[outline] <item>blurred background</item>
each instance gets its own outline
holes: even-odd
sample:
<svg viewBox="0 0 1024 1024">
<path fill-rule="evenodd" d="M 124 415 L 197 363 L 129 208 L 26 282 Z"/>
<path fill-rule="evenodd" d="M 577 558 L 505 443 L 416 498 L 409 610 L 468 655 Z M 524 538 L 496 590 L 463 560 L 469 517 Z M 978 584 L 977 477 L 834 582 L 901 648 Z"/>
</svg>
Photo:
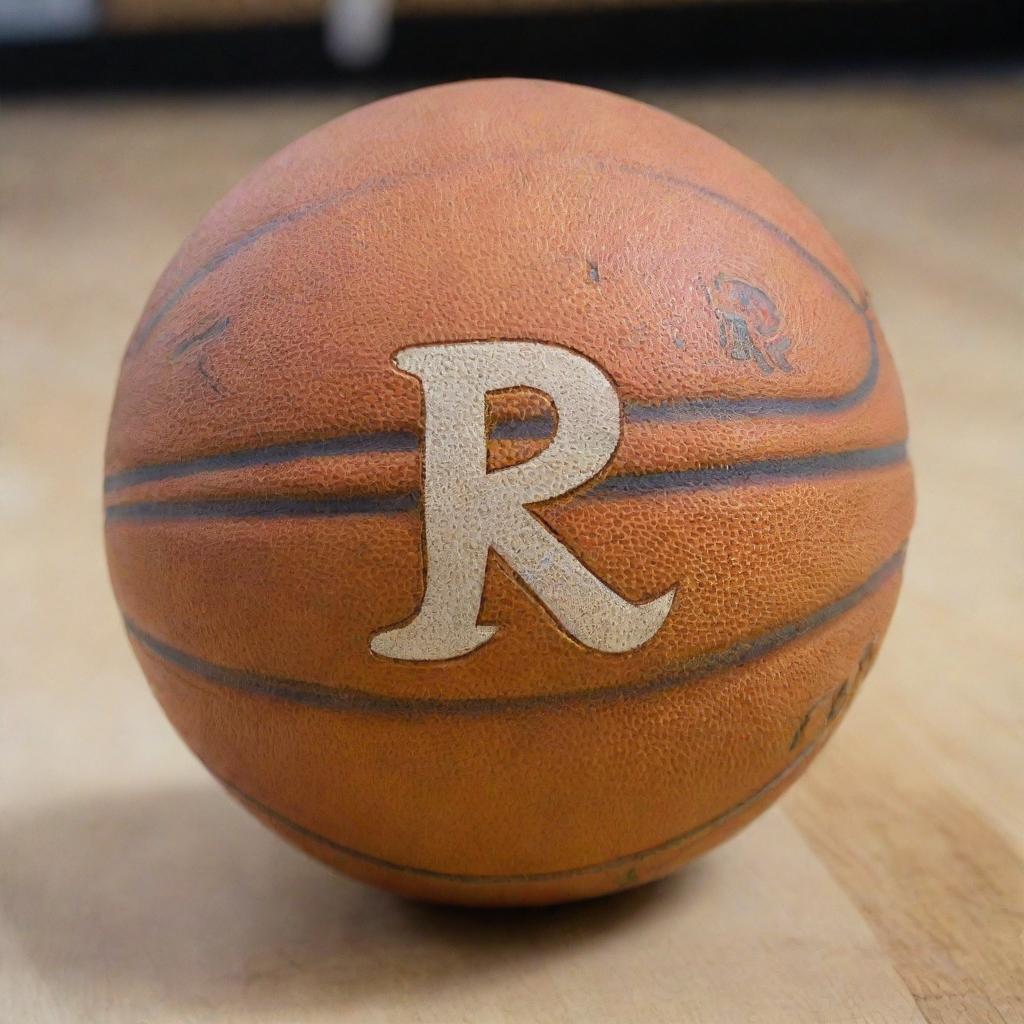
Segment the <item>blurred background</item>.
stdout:
<svg viewBox="0 0 1024 1024">
<path fill-rule="evenodd" d="M 566 78 L 631 74 L 726 78 L 753 71 L 771 70 L 797 75 L 839 67 L 862 70 L 894 65 L 913 70 L 1012 60 L 1020 54 L 1024 16 L 1018 0 L 623 0 L 0 0 L 0 75 L 7 90 L 321 84 L 361 79 L 430 79 L 509 74 Z"/>
<path fill-rule="evenodd" d="M 0 595 L 0 1018 L 17 1022 L 448 1021 L 732 1021 L 1010 1024 L 1024 1019 L 1024 859 L 1024 242 L 1024 5 L 1018 0 L 647 0 L 0 0 Z M 762 163 L 817 212 L 865 279 L 905 383 L 920 504 L 901 603 L 876 668 L 843 727 L 807 776 L 749 831 L 669 882 L 597 905 L 485 917 L 408 907 L 331 875 L 283 845 L 225 799 L 165 723 L 130 653 L 105 574 L 100 486 L 106 423 L 122 350 L 156 277 L 206 209 L 247 172 L 295 137 L 364 102 L 426 83 L 499 73 L 558 78 L 624 91 L 696 122 Z"/>
</svg>

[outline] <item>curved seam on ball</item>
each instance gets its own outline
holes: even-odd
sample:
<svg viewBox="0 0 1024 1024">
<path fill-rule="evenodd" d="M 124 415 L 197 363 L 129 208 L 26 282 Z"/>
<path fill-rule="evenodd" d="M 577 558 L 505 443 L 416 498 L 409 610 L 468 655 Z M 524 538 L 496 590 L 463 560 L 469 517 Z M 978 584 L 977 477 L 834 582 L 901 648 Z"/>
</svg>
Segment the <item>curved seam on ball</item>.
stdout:
<svg viewBox="0 0 1024 1024">
<path fill-rule="evenodd" d="M 700 837 L 736 817 L 780 785 L 801 766 L 822 743 L 819 737 L 787 763 L 785 767 L 757 790 L 718 815 L 699 825 L 648 848 L 591 865 L 545 872 L 512 874 L 478 874 L 452 873 L 395 862 L 340 843 L 294 821 L 245 791 L 212 769 L 207 762 L 203 762 L 212 775 L 230 792 L 262 814 L 297 834 L 326 846 L 339 854 L 388 870 L 459 884 L 513 884 L 519 882 L 540 883 L 614 870 L 677 848 Z"/>
<path fill-rule="evenodd" d="M 675 399 L 654 403 L 634 403 L 626 418 L 636 422 L 679 421 L 698 418 L 752 417 L 775 414 L 786 415 L 842 411 L 862 402 L 876 385 L 879 367 L 878 344 L 866 301 L 856 299 L 830 268 L 778 225 L 733 199 L 690 179 L 671 175 L 646 166 L 616 163 L 616 169 L 668 186 L 684 188 L 748 217 L 796 254 L 824 278 L 861 318 L 867 332 L 869 347 L 869 365 L 862 380 L 851 390 L 838 396 L 803 398 L 735 398 L 711 396 Z M 138 353 L 161 321 L 188 292 L 235 255 L 280 229 L 337 206 L 366 192 L 393 187 L 426 175 L 411 174 L 401 178 L 374 179 L 270 218 L 237 238 L 208 260 L 168 293 L 153 312 L 140 323 L 127 347 L 126 357 Z M 180 464 L 170 463 L 141 467 L 108 476 L 105 487 L 125 486 L 131 479 L 131 474 Z M 589 162 L 602 171 L 608 171 L 608 162 L 596 157 L 579 157 L 575 163 Z M 548 159 L 558 159 L 550 154 L 540 154 Z"/>
<path fill-rule="evenodd" d="M 451 168 L 412 172 L 397 177 L 384 176 L 366 181 L 275 215 L 243 233 L 204 263 L 165 296 L 154 311 L 137 328 L 128 346 L 129 354 L 139 350 L 148 340 L 157 325 L 189 291 L 230 258 L 277 230 L 343 204 L 368 192 L 387 190 L 416 181 L 442 177 L 451 171 L 506 162 L 523 162 L 521 154 L 514 157 L 464 162 Z M 532 159 L 540 158 L 570 164 L 591 164 L 604 174 L 611 168 L 666 186 L 686 189 L 746 216 L 768 231 L 821 274 L 852 307 L 863 314 L 868 304 L 856 299 L 833 271 L 791 235 L 776 224 L 738 201 L 692 179 L 668 173 L 646 165 L 608 160 L 584 153 L 572 158 L 541 150 L 526 154 Z"/>
<path fill-rule="evenodd" d="M 573 494 L 574 501 L 603 500 L 640 494 L 651 494 L 745 486 L 802 479 L 831 477 L 853 472 L 879 469 L 903 463 L 907 457 L 905 441 L 881 447 L 815 455 L 756 460 L 728 465 L 607 476 L 586 490 Z M 395 514 L 415 510 L 421 501 L 419 489 L 397 494 L 359 494 L 342 497 L 273 497 L 163 500 L 128 502 L 107 506 L 107 521 L 130 520 L 136 521 L 204 518 L 265 518 Z"/>
<path fill-rule="evenodd" d="M 254 696 L 280 700 L 333 712 L 356 712 L 404 716 L 443 715 L 485 715 L 566 707 L 583 703 L 607 703 L 629 699 L 641 699 L 682 688 L 716 673 L 749 664 L 843 615 L 874 593 L 902 566 L 906 549 L 903 545 L 855 589 L 794 622 L 778 626 L 754 638 L 683 661 L 667 673 L 647 682 L 553 693 L 461 698 L 415 697 L 381 694 L 366 690 L 271 675 L 215 664 L 156 638 L 125 616 L 126 630 L 151 654 L 215 685 Z"/>
</svg>

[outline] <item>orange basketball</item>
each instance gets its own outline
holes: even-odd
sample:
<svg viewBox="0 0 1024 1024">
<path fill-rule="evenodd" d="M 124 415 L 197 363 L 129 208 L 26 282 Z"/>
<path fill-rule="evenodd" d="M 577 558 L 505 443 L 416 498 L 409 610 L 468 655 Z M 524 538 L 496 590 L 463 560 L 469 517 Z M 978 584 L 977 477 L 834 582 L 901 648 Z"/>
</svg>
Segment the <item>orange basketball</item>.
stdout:
<svg viewBox="0 0 1024 1024">
<path fill-rule="evenodd" d="M 265 823 L 310 853 L 360 879 L 420 898 L 483 904 L 542 903 L 590 896 L 656 879 L 734 832 L 774 801 L 823 746 L 873 660 L 895 603 L 914 503 L 904 409 L 896 373 L 861 282 L 819 222 L 764 170 L 704 131 L 637 102 L 591 89 L 534 81 L 482 81 L 426 89 L 365 106 L 300 139 L 255 171 L 209 213 L 160 278 L 127 349 L 112 416 L 106 460 L 106 539 L 113 583 L 134 649 L 167 716 L 210 771 Z"/>
</svg>

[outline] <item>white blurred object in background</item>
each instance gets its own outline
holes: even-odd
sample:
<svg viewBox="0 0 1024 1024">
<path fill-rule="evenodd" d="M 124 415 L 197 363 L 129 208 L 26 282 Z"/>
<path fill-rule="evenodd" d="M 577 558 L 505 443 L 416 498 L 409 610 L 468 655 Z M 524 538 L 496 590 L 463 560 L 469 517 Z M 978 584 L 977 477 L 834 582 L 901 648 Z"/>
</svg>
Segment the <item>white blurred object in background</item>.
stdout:
<svg viewBox="0 0 1024 1024">
<path fill-rule="evenodd" d="M 34 39 L 61 38 L 89 34 L 97 31 L 102 20 L 98 0 L 0 0 L 0 42 L 28 41 Z"/>
<path fill-rule="evenodd" d="M 390 41 L 393 12 L 393 0 L 330 0 L 325 11 L 325 46 L 328 53 L 340 66 L 351 69 L 359 69 L 374 63 L 385 55 Z"/>
</svg>

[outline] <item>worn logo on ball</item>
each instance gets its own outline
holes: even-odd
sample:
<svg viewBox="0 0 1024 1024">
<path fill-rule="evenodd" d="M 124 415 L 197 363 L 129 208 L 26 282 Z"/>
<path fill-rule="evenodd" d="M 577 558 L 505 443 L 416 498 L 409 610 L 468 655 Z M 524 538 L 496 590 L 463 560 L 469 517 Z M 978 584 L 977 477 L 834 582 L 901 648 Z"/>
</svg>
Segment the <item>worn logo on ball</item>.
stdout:
<svg viewBox="0 0 1024 1024">
<path fill-rule="evenodd" d="M 498 627 L 478 622 L 489 550 L 500 555 L 568 633 L 582 645 L 613 654 L 633 650 L 651 639 L 664 623 L 673 603 L 674 588 L 645 603 L 631 604 L 586 567 L 526 506 L 565 494 L 598 474 L 611 459 L 620 438 L 620 402 L 611 381 L 597 365 L 583 355 L 540 342 L 497 341 L 416 346 L 401 350 L 394 359 L 399 368 L 420 379 L 425 405 L 423 507 L 425 542 L 425 578 L 423 601 L 412 620 L 377 633 L 370 648 L 379 655 L 402 660 L 443 660 L 466 654 L 490 640 Z M 558 427 L 549 445 L 533 459 L 499 470 L 487 471 L 486 397 L 488 393 L 522 386 L 546 393 L 556 407 Z"/>
</svg>

